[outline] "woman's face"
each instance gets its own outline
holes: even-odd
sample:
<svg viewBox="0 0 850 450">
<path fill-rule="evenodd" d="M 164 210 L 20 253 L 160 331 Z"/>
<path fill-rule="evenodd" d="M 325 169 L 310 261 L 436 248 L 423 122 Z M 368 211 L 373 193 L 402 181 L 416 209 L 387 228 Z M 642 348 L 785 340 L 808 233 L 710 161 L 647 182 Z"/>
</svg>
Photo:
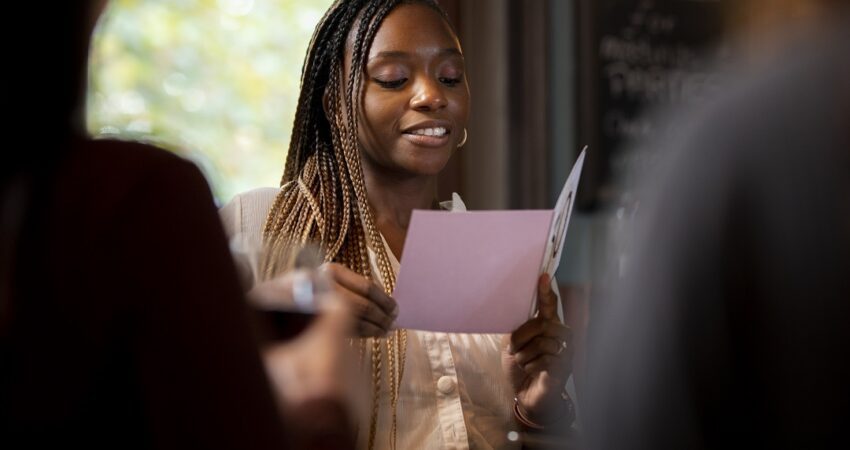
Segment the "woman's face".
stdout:
<svg viewBox="0 0 850 450">
<path fill-rule="evenodd" d="M 433 176 L 441 171 L 463 138 L 469 112 L 469 90 L 465 75 L 464 61 L 458 40 L 440 14 L 425 5 L 407 4 L 393 9 L 382 23 L 371 46 L 363 76 L 363 91 L 358 134 L 363 151 L 364 166 L 396 176 Z"/>
</svg>

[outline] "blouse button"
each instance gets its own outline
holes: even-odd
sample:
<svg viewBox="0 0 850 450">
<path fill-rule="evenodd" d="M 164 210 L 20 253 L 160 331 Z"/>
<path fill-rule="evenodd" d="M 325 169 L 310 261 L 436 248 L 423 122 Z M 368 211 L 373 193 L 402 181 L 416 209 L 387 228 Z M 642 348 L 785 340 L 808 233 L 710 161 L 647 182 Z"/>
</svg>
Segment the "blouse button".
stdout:
<svg viewBox="0 0 850 450">
<path fill-rule="evenodd" d="M 456 384 L 453 378 L 449 376 L 443 376 L 438 379 L 437 384 L 437 389 L 443 394 L 448 394 L 452 393 L 454 389 Z"/>
</svg>

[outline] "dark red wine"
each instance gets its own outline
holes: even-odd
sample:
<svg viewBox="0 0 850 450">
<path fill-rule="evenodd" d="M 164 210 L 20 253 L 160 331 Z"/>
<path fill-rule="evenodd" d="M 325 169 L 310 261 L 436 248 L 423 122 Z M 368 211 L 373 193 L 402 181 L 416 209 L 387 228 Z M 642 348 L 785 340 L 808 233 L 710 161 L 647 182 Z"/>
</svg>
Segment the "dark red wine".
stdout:
<svg viewBox="0 0 850 450">
<path fill-rule="evenodd" d="M 277 342 L 286 341 L 296 337 L 306 329 L 316 317 L 316 313 L 298 310 L 255 310 L 261 340 L 265 342 Z"/>
</svg>

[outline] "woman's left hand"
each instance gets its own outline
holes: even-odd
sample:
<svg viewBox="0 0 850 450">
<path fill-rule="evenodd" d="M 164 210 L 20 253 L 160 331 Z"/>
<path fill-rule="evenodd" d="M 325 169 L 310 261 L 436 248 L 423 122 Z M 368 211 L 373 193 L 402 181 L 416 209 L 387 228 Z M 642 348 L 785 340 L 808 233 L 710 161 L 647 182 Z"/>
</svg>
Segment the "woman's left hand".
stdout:
<svg viewBox="0 0 850 450">
<path fill-rule="evenodd" d="M 574 351 L 571 344 L 572 338 L 572 330 L 561 322 L 556 312 L 557 306 L 557 298 L 551 288 L 551 278 L 545 274 L 539 278 L 538 291 L 538 313 L 535 318 L 530 319 L 505 338 L 503 348 L 502 365 L 514 388 L 519 405 L 532 421 L 541 424 L 550 423 L 568 413 L 562 394 L 566 382 L 572 371 L 572 358 Z"/>
</svg>

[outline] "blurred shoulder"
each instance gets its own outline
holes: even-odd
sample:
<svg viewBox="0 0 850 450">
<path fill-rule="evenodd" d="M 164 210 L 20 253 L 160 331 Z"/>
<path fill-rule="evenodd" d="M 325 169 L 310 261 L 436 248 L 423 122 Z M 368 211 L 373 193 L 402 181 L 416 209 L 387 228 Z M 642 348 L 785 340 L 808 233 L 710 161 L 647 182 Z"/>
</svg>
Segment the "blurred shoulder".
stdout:
<svg viewBox="0 0 850 450">
<path fill-rule="evenodd" d="M 274 187 L 261 187 L 237 194 L 225 207 L 234 204 L 241 204 L 243 207 L 248 206 L 261 208 L 267 211 L 271 206 L 281 189 Z"/>
<path fill-rule="evenodd" d="M 232 237 L 243 233 L 253 237 L 261 235 L 266 218 L 280 190 L 279 188 L 267 187 L 262 187 L 238 194 L 218 211 L 228 236 Z"/>
<path fill-rule="evenodd" d="M 154 175 L 159 175 L 170 172 L 195 173 L 201 173 L 193 163 L 173 153 L 151 145 L 137 142 L 106 140 L 84 140 L 77 144 L 77 151 L 73 155 L 70 168 L 75 168 L 75 164 L 84 167 L 94 175 L 110 179 L 114 183 L 132 184 L 134 181 Z"/>
<path fill-rule="evenodd" d="M 55 196 L 60 208 L 67 209 L 82 217 L 90 216 L 95 217 L 114 214 L 135 204 L 163 202 L 189 202 L 213 205 L 209 187 L 201 171 L 191 162 L 165 150 L 147 144 L 112 140 L 97 140 L 81 139 L 73 144 L 73 150 L 64 161 L 57 174 Z"/>
</svg>

